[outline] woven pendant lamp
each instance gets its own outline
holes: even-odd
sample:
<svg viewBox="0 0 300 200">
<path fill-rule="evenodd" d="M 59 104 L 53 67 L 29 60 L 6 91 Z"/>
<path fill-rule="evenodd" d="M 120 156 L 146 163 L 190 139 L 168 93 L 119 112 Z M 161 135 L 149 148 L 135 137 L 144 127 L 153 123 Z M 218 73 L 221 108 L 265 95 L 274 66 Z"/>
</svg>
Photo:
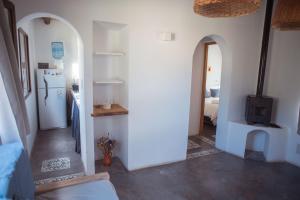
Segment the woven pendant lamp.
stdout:
<svg viewBox="0 0 300 200">
<path fill-rule="evenodd" d="M 300 1 L 298 0 L 279 0 L 276 8 L 272 23 L 272 26 L 281 30 L 299 30 L 300 28 Z"/>
<path fill-rule="evenodd" d="M 233 17 L 247 15 L 255 11 L 259 8 L 261 4 L 261 0 L 195 0 L 194 5 L 194 12 L 197 14 L 208 17 Z"/>
</svg>

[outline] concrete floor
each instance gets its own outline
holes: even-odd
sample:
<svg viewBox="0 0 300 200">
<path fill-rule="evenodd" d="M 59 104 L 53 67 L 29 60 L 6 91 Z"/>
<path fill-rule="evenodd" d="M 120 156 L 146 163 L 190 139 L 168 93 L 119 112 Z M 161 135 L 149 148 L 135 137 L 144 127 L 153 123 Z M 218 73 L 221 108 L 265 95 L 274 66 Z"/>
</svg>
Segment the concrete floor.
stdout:
<svg viewBox="0 0 300 200">
<path fill-rule="evenodd" d="M 150 168 L 129 172 L 123 167 L 119 159 L 114 158 L 112 167 L 108 169 L 102 167 L 100 161 L 96 161 L 96 172 L 109 171 L 111 176 L 111 180 L 115 187 L 119 196 L 120 200 L 203 200 L 284 200 L 300 200 L 300 169 L 292 165 L 285 163 L 268 163 L 241 159 L 226 153 L 217 153 L 219 154 L 210 155 L 194 159 L 163 166 Z"/>
<path fill-rule="evenodd" d="M 114 158 L 113 165 L 109 168 L 104 168 L 100 161 L 96 161 L 96 172 L 108 171 L 111 176 L 111 180 L 115 187 L 119 196 L 120 200 L 206 200 L 272 200 L 300 200 L 300 169 L 287 163 L 268 163 L 251 160 L 244 160 L 225 153 L 218 153 L 172 164 L 129 172 L 124 167 L 118 158 Z M 83 171 L 80 156 L 74 152 L 75 144 L 68 129 L 62 129 L 55 132 L 39 133 L 33 151 L 31 160 L 35 179 L 38 179 L 75 173 Z M 58 171 L 44 174 L 40 172 L 41 162 L 46 159 L 57 158 L 55 157 L 68 156 L 71 158 L 71 169 Z"/>
<path fill-rule="evenodd" d="M 63 129 L 56 129 L 44 131 L 39 131 L 36 138 L 32 152 L 31 157 L 31 163 L 33 175 L 35 181 L 45 179 L 63 176 L 73 174 L 80 173 L 84 171 L 83 165 L 82 163 L 80 154 L 75 152 L 75 141 L 71 135 L 71 128 L 67 128 Z M 42 162 L 46 160 L 58 158 L 62 158 L 66 157 L 70 158 L 70 168 L 66 169 L 49 172 L 41 172 Z"/>
</svg>

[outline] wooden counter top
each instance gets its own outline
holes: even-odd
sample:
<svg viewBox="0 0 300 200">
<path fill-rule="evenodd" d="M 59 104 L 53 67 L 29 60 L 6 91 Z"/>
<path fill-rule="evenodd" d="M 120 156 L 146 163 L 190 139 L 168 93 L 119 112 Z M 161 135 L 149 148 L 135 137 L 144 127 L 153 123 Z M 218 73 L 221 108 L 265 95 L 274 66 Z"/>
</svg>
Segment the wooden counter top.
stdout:
<svg viewBox="0 0 300 200">
<path fill-rule="evenodd" d="M 95 105 L 94 108 L 93 113 L 90 115 L 93 117 L 110 116 L 117 115 L 126 115 L 128 114 L 128 110 L 124 108 L 118 104 L 112 104 L 111 109 L 105 109 L 104 110 L 103 105 Z"/>
</svg>

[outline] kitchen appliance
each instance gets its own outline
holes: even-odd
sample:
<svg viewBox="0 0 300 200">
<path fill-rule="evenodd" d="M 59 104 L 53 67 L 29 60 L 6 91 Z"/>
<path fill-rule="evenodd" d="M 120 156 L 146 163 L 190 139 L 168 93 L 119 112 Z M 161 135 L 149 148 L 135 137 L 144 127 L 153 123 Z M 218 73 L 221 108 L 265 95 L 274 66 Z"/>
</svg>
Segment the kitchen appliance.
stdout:
<svg viewBox="0 0 300 200">
<path fill-rule="evenodd" d="M 63 73 L 56 69 L 38 69 L 37 72 L 38 101 L 39 113 L 39 120 L 40 130 L 44 130 L 56 128 L 67 128 L 66 105 L 66 81 Z"/>
</svg>

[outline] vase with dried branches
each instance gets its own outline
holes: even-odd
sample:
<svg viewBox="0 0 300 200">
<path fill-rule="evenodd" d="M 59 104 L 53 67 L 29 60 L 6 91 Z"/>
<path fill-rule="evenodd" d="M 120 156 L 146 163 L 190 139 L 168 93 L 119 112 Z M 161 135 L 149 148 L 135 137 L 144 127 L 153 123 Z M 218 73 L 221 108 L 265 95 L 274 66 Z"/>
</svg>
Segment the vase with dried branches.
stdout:
<svg viewBox="0 0 300 200">
<path fill-rule="evenodd" d="M 100 150 L 102 151 L 103 155 L 103 165 L 106 166 L 110 166 L 112 163 L 112 152 L 116 144 L 116 141 L 109 138 L 109 134 L 108 132 L 108 137 L 102 137 L 97 141 L 97 145 Z"/>
</svg>

